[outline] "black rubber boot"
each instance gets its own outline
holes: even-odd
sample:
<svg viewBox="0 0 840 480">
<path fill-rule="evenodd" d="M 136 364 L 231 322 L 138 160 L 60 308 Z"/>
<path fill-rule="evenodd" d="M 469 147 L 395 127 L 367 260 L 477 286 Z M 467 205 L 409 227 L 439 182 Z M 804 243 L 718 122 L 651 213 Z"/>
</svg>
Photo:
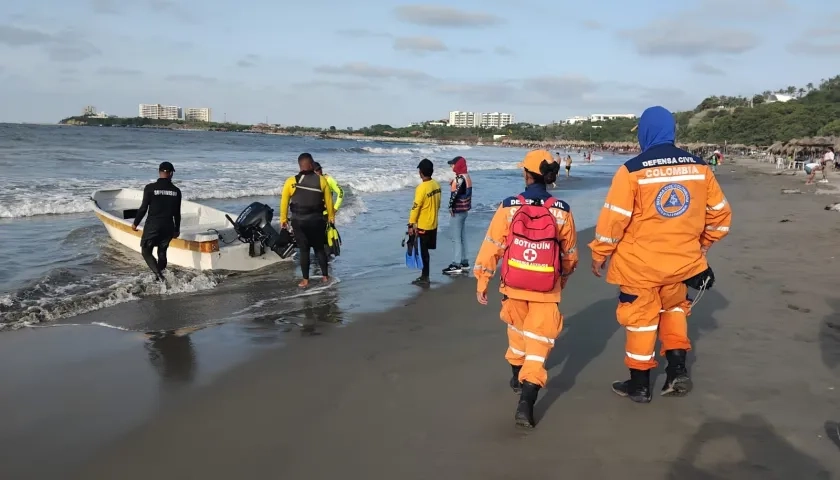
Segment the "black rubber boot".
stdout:
<svg viewBox="0 0 840 480">
<path fill-rule="evenodd" d="M 515 394 L 521 394 L 521 385 L 518 378 L 522 366 L 511 365 L 512 372 L 512 376 L 509 383 L 511 388 Z"/>
<path fill-rule="evenodd" d="M 521 383 L 521 392 L 515 416 L 516 425 L 525 428 L 535 428 L 534 414 L 533 409 L 541 386 L 525 381 Z"/>
<path fill-rule="evenodd" d="M 612 389 L 615 393 L 623 397 L 628 397 L 633 401 L 639 403 L 648 403 L 652 400 L 652 395 L 650 387 L 650 370 L 642 370 L 630 369 L 630 379 L 622 382 L 620 381 L 613 382 Z"/>
<path fill-rule="evenodd" d="M 667 350 L 665 354 L 669 364 L 666 368 L 666 380 L 661 392 L 661 396 L 681 397 L 685 396 L 692 390 L 693 385 L 686 367 L 686 359 L 687 351 L 682 349 Z"/>
</svg>

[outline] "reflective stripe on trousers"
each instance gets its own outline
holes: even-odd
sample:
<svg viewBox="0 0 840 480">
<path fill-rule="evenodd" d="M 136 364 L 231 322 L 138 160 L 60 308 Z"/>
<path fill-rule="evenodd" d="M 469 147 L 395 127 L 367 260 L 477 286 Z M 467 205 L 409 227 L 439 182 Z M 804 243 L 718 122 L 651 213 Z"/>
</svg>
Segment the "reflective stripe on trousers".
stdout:
<svg viewBox="0 0 840 480">
<path fill-rule="evenodd" d="M 562 328 L 563 319 L 556 303 L 529 302 L 509 298 L 503 301 L 500 317 L 508 325 L 507 329 L 509 344 L 505 357 L 511 365 L 523 365 L 518 378 L 544 387 L 547 380 L 547 374 L 544 364 Z"/>
<path fill-rule="evenodd" d="M 656 367 L 655 347 L 657 335 L 662 343 L 661 356 L 666 350 L 677 349 L 691 350 L 691 346 L 687 335 L 687 316 L 690 312 L 690 303 L 687 299 L 687 287 L 682 283 L 652 288 L 636 288 L 628 286 L 621 286 L 616 316 L 619 323 L 625 327 L 626 334 L 625 351 L 625 364 L 632 369 L 647 370 Z"/>
</svg>

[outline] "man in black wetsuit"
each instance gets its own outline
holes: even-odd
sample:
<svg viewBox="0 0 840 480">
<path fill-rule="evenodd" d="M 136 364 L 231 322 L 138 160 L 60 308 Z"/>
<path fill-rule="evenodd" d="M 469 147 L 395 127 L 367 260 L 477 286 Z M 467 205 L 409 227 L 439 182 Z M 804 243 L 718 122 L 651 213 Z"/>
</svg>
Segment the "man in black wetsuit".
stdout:
<svg viewBox="0 0 840 480">
<path fill-rule="evenodd" d="M 148 265 L 159 281 L 164 281 L 163 272 L 167 265 L 166 252 L 172 239 L 180 236 L 181 208 L 182 195 L 180 189 L 173 185 L 171 179 L 175 170 L 171 162 L 162 162 L 159 167 L 159 178 L 156 182 L 148 184 L 144 189 L 143 199 L 134 221 L 132 228 L 136 232 L 140 223 L 148 210 L 148 217 L 144 226 L 141 238 L 141 252 Z M 152 251 L 157 247 L 157 259 L 153 256 Z"/>
<path fill-rule="evenodd" d="M 299 249 L 301 270 L 303 278 L 299 284 L 300 288 L 309 286 L 310 262 L 310 248 L 315 251 L 321 271 L 323 283 L 329 281 L 328 260 L 325 248 L 326 242 L 326 228 L 328 223 L 334 223 L 335 217 L 331 191 L 326 178 L 315 173 L 315 163 L 311 154 L 303 153 L 298 156 L 299 173 L 287 179 L 282 190 L 280 206 L 280 222 L 284 229 L 289 227 L 291 214 L 291 226 Z"/>
</svg>

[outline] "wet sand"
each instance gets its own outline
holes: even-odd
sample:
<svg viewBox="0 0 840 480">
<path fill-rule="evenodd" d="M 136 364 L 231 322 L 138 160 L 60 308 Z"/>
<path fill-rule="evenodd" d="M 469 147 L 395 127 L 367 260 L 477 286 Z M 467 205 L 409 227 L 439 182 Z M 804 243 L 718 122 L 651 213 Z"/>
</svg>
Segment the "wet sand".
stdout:
<svg viewBox="0 0 840 480">
<path fill-rule="evenodd" d="M 587 249 L 560 305 L 567 323 L 548 361 L 551 377 L 537 404 L 539 426 L 530 433 L 512 427 L 516 397 L 509 391 L 505 331 L 498 317 L 498 294 L 483 308 L 474 301 L 474 279 L 463 278 L 449 286 L 429 291 L 390 311 L 362 315 L 349 326 L 283 340 L 209 372 L 198 366 L 198 378 L 175 394 L 157 395 L 154 374 L 137 368 L 137 347 L 125 332 L 97 333 L 97 356 L 49 367 L 46 359 L 36 363 L 35 376 L 24 382 L 26 351 L 53 348 L 64 330 L 38 331 L 14 332 L 0 339 L 0 358 L 4 375 L 20 377 L 4 388 L 0 406 L 17 416 L 0 426 L 2 478 L 238 478 L 503 479 L 542 474 L 546 478 L 840 478 L 840 439 L 826 434 L 840 418 L 840 294 L 836 294 L 838 213 L 822 209 L 837 199 L 800 187 L 805 178 L 767 175 L 728 165 L 718 173 L 734 210 L 733 232 L 709 253 L 719 281 L 696 307 L 689 323 L 695 350 L 689 357 L 696 390 L 684 399 L 655 398 L 650 405 L 635 405 L 610 393 L 609 382 L 626 377 L 623 361 L 623 335 L 614 319 L 616 290 L 589 274 Z M 233 327 L 207 328 L 192 335 L 197 357 L 222 358 L 227 350 L 217 340 Z M 77 353 L 58 352 L 53 359 L 85 357 L 80 338 Z M 782 195 L 782 187 L 802 188 L 804 194 Z M 10 355 L 17 352 L 24 365 L 11 366 Z M 175 379 L 185 358 L 172 360 Z M 582 244 L 593 236 L 590 230 L 581 233 Z"/>
</svg>

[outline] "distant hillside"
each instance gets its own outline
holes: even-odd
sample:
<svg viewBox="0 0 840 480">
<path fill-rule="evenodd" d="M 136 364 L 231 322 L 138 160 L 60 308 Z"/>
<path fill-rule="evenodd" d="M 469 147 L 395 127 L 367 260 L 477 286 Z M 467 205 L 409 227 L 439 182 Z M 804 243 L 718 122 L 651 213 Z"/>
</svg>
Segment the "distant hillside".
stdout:
<svg viewBox="0 0 840 480">
<path fill-rule="evenodd" d="M 694 111 L 675 114 L 679 128 L 679 140 L 685 142 L 724 143 L 754 145 L 769 145 L 778 141 L 785 142 L 794 138 L 840 135 L 840 75 L 821 82 L 817 88 L 810 84 L 805 88 L 788 87 L 786 92 L 799 97 L 787 102 L 768 103 L 769 91 L 749 99 L 742 97 L 708 97 Z"/>
</svg>

